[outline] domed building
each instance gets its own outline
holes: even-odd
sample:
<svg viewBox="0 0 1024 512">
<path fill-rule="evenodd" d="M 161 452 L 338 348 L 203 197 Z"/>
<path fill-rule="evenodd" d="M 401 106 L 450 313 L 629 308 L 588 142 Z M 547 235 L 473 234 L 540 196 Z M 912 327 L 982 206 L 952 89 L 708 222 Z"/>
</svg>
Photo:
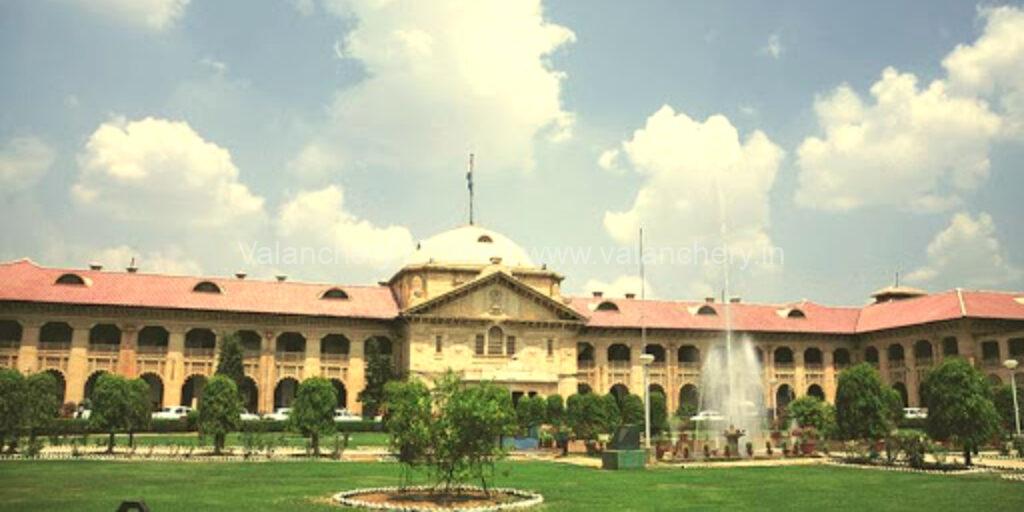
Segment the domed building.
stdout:
<svg viewBox="0 0 1024 512">
<path fill-rule="evenodd" d="M 247 410 L 264 413 L 291 404 L 298 382 L 315 375 L 331 379 L 339 393 L 339 407 L 360 411 L 357 394 L 365 388 L 368 353 L 383 354 L 398 371 L 429 381 L 450 368 L 471 381 L 492 381 L 507 387 L 513 396 L 606 392 L 642 394 L 641 353 L 654 356 L 649 369 L 651 389 L 665 394 L 670 409 L 700 409 L 702 364 L 725 337 L 725 316 L 738 336 L 753 340 L 767 407 L 783 407 L 795 397 L 810 394 L 832 401 L 839 371 L 862 361 L 874 365 L 911 407 L 920 404 L 919 384 L 928 370 L 947 356 L 967 357 L 995 382 L 1008 382 L 1013 375 L 1000 364 L 1009 357 L 1024 361 L 1024 293 L 954 290 L 932 294 L 909 288 L 885 288 L 866 306 L 832 307 L 805 301 L 757 305 L 736 300 L 640 300 L 634 296 L 610 297 L 596 289 L 586 296 L 563 296 L 563 276 L 534 262 L 528 251 L 500 233 L 470 224 L 425 239 L 386 283 L 364 286 L 249 279 L 246 275 L 197 277 L 151 274 L 137 268 L 105 270 L 99 264 L 80 269 L 42 267 L 26 259 L 0 264 L 0 365 L 29 373 L 50 372 L 61 384 L 61 401 L 77 404 L 89 396 L 97 377 L 106 371 L 147 380 L 153 407 L 194 404 L 216 367 L 218 348 L 227 335 L 236 335 L 243 345 L 246 378 L 242 388 Z"/>
</svg>

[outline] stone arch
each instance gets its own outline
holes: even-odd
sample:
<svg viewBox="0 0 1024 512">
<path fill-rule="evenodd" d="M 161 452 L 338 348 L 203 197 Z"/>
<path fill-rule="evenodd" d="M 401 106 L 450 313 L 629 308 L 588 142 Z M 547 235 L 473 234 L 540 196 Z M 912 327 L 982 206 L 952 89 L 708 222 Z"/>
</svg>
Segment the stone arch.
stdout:
<svg viewBox="0 0 1024 512">
<path fill-rule="evenodd" d="M 290 377 L 286 377 L 279 380 L 275 387 L 274 394 L 274 409 L 290 407 L 296 395 L 299 382 L 294 378 Z"/>
<path fill-rule="evenodd" d="M 244 358 L 254 358 L 258 357 L 262 349 L 262 341 L 263 337 L 257 332 L 253 330 L 240 330 L 236 332 L 236 334 L 242 347 Z"/>
<path fill-rule="evenodd" d="M 879 351 L 875 346 L 870 346 L 865 349 L 865 362 L 877 365 L 879 362 Z"/>
<path fill-rule="evenodd" d="M 680 387 L 679 394 L 679 402 L 680 408 L 685 407 L 691 408 L 694 414 L 698 412 L 700 400 L 699 390 L 697 386 L 691 383 L 687 383 Z"/>
<path fill-rule="evenodd" d="M 825 394 L 823 390 L 820 385 L 816 384 L 812 384 L 808 387 L 806 395 L 813 396 L 825 402 Z"/>
<path fill-rule="evenodd" d="M 790 402 L 792 402 L 795 397 L 795 393 L 789 385 L 784 383 L 778 386 L 775 393 L 776 403 L 776 414 L 787 408 Z"/>
<path fill-rule="evenodd" d="M 693 364 L 695 365 L 700 363 L 700 351 L 696 346 L 687 344 L 682 346 L 678 349 L 677 360 L 680 363 L 689 364 Z"/>
<path fill-rule="evenodd" d="M 822 352 L 819 348 L 815 347 L 808 347 L 804 352 L 804 365 L 819 365 L 823 364 L 823 356 Z"/>
<path fill-rule="evenodd" d="M 279 354 L 304 354 L 306 347 L 306 340 L 304 336 L 297 332 L 283 332 L 276 338 L 275 351 Z"/>
<path fill-rule="evenodd" d="M 394 344 L 391 339 L 385 336 L 378 335 L 368 338 L 365 342 L 365 350 L 367 354 L 374 352 L 380 354 L 389 356 L 393 355 L 394 349 Z"/>
<path fill-rule="evenodd" d="M 902 366 L 905 359 L 905 352 L 903 346 L 897 343 L 894 343 L 889 346 L 887 350 L 887 355 L 890 366 Z"/>
<path fill-rule="evenodd" d="M 65 349 L 70 347 L 72 341 L 73 331 L 72 327 L 67 322 L 48 322 L 41 327 L 40 332 L 40 338 L 41 348 L 56 348 L 61 347 Z"/>
<path fill-rule="evenodd" d="M 169 342 L 169 332 L 163 326 L 146 326 L 139 330 L 138 337 L 138 344 L 137 349 L 139 353 L 166 353 Z"/>
<path fill-rule="evenodd" d="M 794 358 L 793 351 L 788 347 L 783 346 L 775 349 L 773 353 L 773 359 L 776 364 L 794 364 Z"/>
<path fill-rule="evenodd" d="M 609 393 L 615 396 L 617 401 L 621 403 L 624 398 L 629 395 L 628 387 L 624 384 L 620 383 L 616 383 L 609 389 Z"/>
<path fill-rule="evenodd" d="M 843 348 L 839 348 L 834 351 L 833 357 L 833 361 L 834 367 L 839 368 L 843 368 L 848 367 L 851 363 L 851 356 L 849 350 Z"/>
<path fill-rule="evenodd" d="M 0 320 L 0 348 L 6 347 L 13 348 L 17 348 L 20 346 L 23 336 L 23 330 L 22 326 L 19 322 L 12 320 Z"/>
<path fill-rule="evenodd" d="M 164 388 L 162 380 L 160 376 L 154 373 L 146 372 L 139 377 L 149 385 L 149 395 L 150 407 L 152 411 L 160 410 L 163 406 L 163 402 Z"/>
<path fill-rule="evenodd" d="M 892 385 L 893 389 L 897 391 L 900 397 L 903 407 L 909 407 L 909 396 L 907 388 L 905 384 L 901 382 L 897 382 Z"/>
<path fill-rule="evenodd" d="M 629 362 L 631 359 L 631 354 L 628 345 L 617 343 L 609 346 L 607 350 L 608 362 Z"/>
<path fill-rule="evenodd" d="M 216 346 L 216 335 L 211 329 L 205 328 L 194 328 L 187 331 L 185 338 L 185 349 L 186 355 L 196 356 L 213 357 Z"/>
<path fill-rule="evenodd" d="M 654 355 L 654 363 L 658 364 L 662 364 L 666 362 L 666 355 L 665 350 L 663 346 L 659 344 L 647 344 L 644 348 L 644 353 Z"/>
<path fill-rule="evenodd" d="M 666 393 L 664 387 L 659 384 L 654 383 L 648 386 L 650 394 L 658 393 L 667 398 L 667 394 Z"/>
<path fill-rule="evenodd" d="M 587 363 L 594 364 L 594 349 L 593 345 L 587 342 L 577 343 L 577 363 Z"/>
<path fill-rule="evenodd" d="M 339 360 L 347 358 L 350 352 L 350 342 L 348 338 L 341 334 L 328 334 L 321 339 L 320 355 L 322 360 Z"/>
<path fill-rule="evenodd" d="M 53 376 L 56 384 L 58 402 L 63 405 L 65 400 L 66 394 L 67 383 L 63 373 L 57 369 L 51 368 L 43 371 Z"/>
<path fill-rule="evenodd" d="M 242 381 L 239 387 L 239 394 L 243 404 L 243 406 L 249 413 L 256 413 L 259 407 L 258 402 L 259 397 L 258 386 L 255 380 L 249 376 L 245 376 Z"/>
<path fill-rule="evenodd" d="M 592 389 L 590 385 L 586 383 L 581 382 L 577 384 L 577 394 L 587 394 L 592 393 Z"/>
<path fill-rule="evenodd" d="M 931 364 L 933 356 L 933 347 L 930 341 L 922 339 L 915 342 L 913 349 L 914 351 L 915 365 L 927 365 Z"/>
<path fill-rule="evenodd" d="M 205 376 L 197 374 L 193 374 L 186 379 L 182 386 L 181 397 L 181 405 L 196 408 L 201 399 L 207 380 Z"/>
<path fill-rule="evenodd" d="M 90 329 L 89 334 L 88 347 L 90 351 L 107 352 L 114 352 L 118 351 L 121 343 L 122 331 L 117 325 L 106 323 L 102 323 L 94 326 Z"/>
<path fill-rule="evenodd" d="M 337 401 L 336 408 L 341 409 L 347 409 L 347 389 L 345 385 L 341 380 L 337 379 L 331 379 L 331 382 L 336 392 L 337 397 Z"/>
<path fill-rule="evenodd" d="M 98 370 L 89 375 L 85 383 L 83 391 L 83 399 L 91 402 L 93 393 L 95 389 L 96 384 L 100 376 L 108 372 L 102 370 Z"/>
</svg>

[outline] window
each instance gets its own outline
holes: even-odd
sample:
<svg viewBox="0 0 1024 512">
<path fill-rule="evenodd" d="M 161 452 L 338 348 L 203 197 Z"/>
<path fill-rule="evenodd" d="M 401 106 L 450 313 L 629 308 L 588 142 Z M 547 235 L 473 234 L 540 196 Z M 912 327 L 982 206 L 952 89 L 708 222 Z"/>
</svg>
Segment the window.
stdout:
<svg viewBox="0 0 1024 512">
<path fill-rule="evenodd" d="M 68 273 L 69 274 L 64 274 L 57 278 L 54 284 L 63 285 L 69 285 L 82 286 L 86 285 L 85 279 L 80 276 L 76 274 Z"/>
<path fill-rule="evenodd" d="M 507 336 L 506 341 L 506 355 L 511 356 L 515 354 L 516 350 L 516 336 Z"/>
<path fill-rule="evenodd" d="M 787 317 L 795 319 L 801 319 L 806 318 L 806 314 L 802 310 L 798 309 L 793 309 L 788 312 Z"/>
<path fill-rule="evenodd" d="M 331 288 L 323 293 L 321 297 L 323 299 L 341 300 L 345 300 L 349 298 L 348 294 L 343 290 L 339 288 Z"/>
<path fill-rule="evenodd" d="M 554 341 L 551 339 L 547 339 L 546 343 L 547 349 L 547 355 L 548 357 L 552 357 L 554 352 Z"/>
<path fill-rule="evenodd" d="M 204 281 L 195 285 L 192 292 L 218 294 L 223 293 L 218 285 L 212 282 L 208 281 Z"/>
<path fill-rule="evenodd" d="M 439 354 L 442 353 L 443 349 L 443 337 L 440 335 L 436 335 L 435 338 L 435 353 Z"/>
<path fill-rule="evenodd" d="M 717 316 L 717 311 L 712 306 L 708 305 L 702 305 L 697 311 L 697 315 Z"/>
<path fill-rule="evenodd" d="M 501 355 L 503 350 L 504 334 L 501 328 L 497 326 L 494 326 L 489 329 L 487 337 L 487 355 Z"/>
<path fill-rule="evenodd" d="M 597 305 L 596 310 L 599 311 L 613 311 L 618 312 L 619 310 L 618 306 L 614 303 L 610 301 L 604 301 Z"/>
<path fill-rule="evenodd" d="M 958 341 L 956 337 L 947 337 L 942 340 L 943 350 L 943 356 L 954 356 L 958 355 Z"/>
<path fill-rule="evenodd" d="M 477 334 L 475 340 L 475 355 L 485 355 L 485 338 L 483 334 Z"/>
<path fill-rule="evenodd" d="M 996 362 L 1000 360 L 1000 349 L 997 341 L 991 340 L 993 341 L 986 341 L 982 343 L 982 348 L 983 360 L 991 362 Z"/>
<path fill-rule="evenodd" d="M 493 241 L 491 237 L 487 235 L 481 235 L 478 239 L 478 243 L 493 243 Z"/>
</svg>

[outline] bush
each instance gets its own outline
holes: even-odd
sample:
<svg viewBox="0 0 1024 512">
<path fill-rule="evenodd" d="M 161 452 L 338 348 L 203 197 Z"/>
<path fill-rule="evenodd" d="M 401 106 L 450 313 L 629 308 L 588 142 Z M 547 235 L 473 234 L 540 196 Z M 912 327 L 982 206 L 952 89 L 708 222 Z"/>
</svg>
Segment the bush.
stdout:
<svg viewBox="0 0 1024 512">
<path fill-rule="evenodd" d="M 644 405 L 643 399 L 637 395 L 633 394 L 629 394 L 624 397 L 619 405 L 621 418 L 619 424 L 643 425 L 645 420 Z"/>
<path fill-rule="evenodd" d="M 219 455 L 224 445 L 225 439 L 227 434 L 238 429 L 241 422 L 239 415 L 242 411 L 241 401 L 234 381 L 224 375 L 215 375 L 209 381 L 204 390 L 203 397 L 199 404 L 198 415 L 198 424 L 201 434 L 205 436 L 209 435 L 213 436 L 214 444 L 214 454 Z"/>
<path fill-rule="evenodd" d="M 545 414 L 545 401 L 540 396 L 521 397 L 515 409 L 517 423 L 521 434 L 528 435 L 531 428 L 539 426 L 544 420 Z"/>
<path fill-rule="evenodd" d="M 564 423 L 565 411 L 565 407 L 562 395 L 554 394 L 545 398 L 545 422 L 550 425 L 558 427 Z"/>
<path fill-rule="evenodd" d="M 844 439 L 878 439 L 887 436 L 893 428 L 898 417 L 894 415 L 894 401 L 899 401 L 899 395 L 895 390 L 883 384 L 877 371 L 869 363 L 861 363 L 840 373 L 836 395 L 835 416 L 839 436 Z"/>
<path fill-rule="evenodd" d="M 799 427 L 805 429 L 809 427 L 814 429 L 823 437 L 829 437 L 835 429 L 835 410 L 831 405 L 811 395 L 807 395 L 799 398 L 790 403 L 787 408 Z"/>
<path fill-rule="evenodd" d="M 299 385 L 289 421 L 292 427 L 297 431 L 310 438 L 311 446 L 314 455 L 319 456 L 320 437 L 330 435 L 335 431 L 334 408 L 337 403 L 337 394 L 332 383 L 327 379 L 320 377 L 314 377 L 305 380 Z"/>
</svg>

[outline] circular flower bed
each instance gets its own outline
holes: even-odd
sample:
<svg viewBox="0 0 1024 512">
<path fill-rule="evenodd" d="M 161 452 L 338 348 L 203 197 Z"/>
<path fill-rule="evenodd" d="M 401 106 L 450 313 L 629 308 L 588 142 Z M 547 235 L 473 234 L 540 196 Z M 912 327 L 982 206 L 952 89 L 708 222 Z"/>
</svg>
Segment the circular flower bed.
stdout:
<svg viewBox="0 0 1024 512">
<path fill-rule="evenodd" d="M 393 487 L 361 488 L 342 492 L 332 496 L 335 501 L 345 506 L 378 510 L 409 512 L 432 511 L 465 511 L 482 512 L 526 509 L 543 503 L 543 496 L 533 492 L 509 488 L 490 488 L 486 494 L 482 488 L 474 486 L 461 486 L 453 488 L 454 492 L 442 493 L 432 486 L 411 486 L 403 488 Z"/>
</svg>

